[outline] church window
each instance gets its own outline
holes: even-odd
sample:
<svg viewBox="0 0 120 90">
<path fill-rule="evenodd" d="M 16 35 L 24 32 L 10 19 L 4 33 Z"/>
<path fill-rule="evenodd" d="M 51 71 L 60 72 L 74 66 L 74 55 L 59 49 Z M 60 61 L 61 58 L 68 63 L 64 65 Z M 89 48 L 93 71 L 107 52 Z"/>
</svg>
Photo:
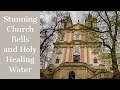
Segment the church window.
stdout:
<svg viewBox="0 0 120 90">
<path fill-rule="evenodd" d="M 67 22 L 65 22 L 64 25 L 64 30 L 66 28 L 67 24 Z"/>
<path fill-rule="evenodd" d="M 74 50 L 75 53 L 79 53 L 79 47 L 75 47 Z"/>
<path fill-rule="evenodd" d="M 69 79 L 75 79 L 75 72 L 74 71 L 70 71 L 69 74 Z"/>
<path fill-rule="evenodd" d="M 94 59 L 94 63 L 98 63 L 98 61 L 96 57 Z"/>
<path fill-rule="evenodd" d="M 80 55 L 73 55 L 73 62 L 79 62 L 80 58 Z"/>
<path fill-rule="evenodd" d="M 87 21 L 86 24 L 87 26 L 92 28 L 93 26 L 93 22 L 91 21 Z"/>
<path fill-rule="evenodd" d="M 64 38 L 64 34 L 61 35 L 61 39 L 63 42 Z"/>
<path fill-rule="evenodd" d="M 76 40 L 80 40 L 80 35 L 78 33 L 76 36 Z"/>
<path fill-rule="evenodd" d="M 90 22 L 89 22 L 87 22 L 87 26 L 89 26 L 90 28 L 91 24 Z"/>
<path fill-rule="evenodd" d="M 120 60 L 118 60 L 118 64 L 120 64 Z"/>
<path fill-rule="evenodd" d="M 93 28 L 93 24 L 94 23 L 90 22 L 90 27 Z"/>
<path fill-rule="evenodd" d="M 59 63 L 59 60 L 57 56 L 56 63 Z"/>
</svg>

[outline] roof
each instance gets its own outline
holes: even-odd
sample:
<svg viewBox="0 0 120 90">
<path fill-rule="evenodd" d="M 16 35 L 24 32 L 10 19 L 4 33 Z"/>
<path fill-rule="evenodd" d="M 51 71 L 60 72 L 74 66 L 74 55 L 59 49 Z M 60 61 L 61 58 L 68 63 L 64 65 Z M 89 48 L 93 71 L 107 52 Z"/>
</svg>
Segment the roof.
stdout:
<svg viewBox="0 0 120 90">
<path fill-rule="evenodd" d="M 95 18 L 89 18 L 85 20 L 88 22 L 93 22 L 98 20 Z"/>
<path fill-rule="evenodd" d="M 78 25 L 83 28 L 84 28 L 84 24 L 80 24 L 79 23 L 75 24 L 70 27 L 66 28 L 67 29 L 73 28 L 74 27 Z"/>
</svg>

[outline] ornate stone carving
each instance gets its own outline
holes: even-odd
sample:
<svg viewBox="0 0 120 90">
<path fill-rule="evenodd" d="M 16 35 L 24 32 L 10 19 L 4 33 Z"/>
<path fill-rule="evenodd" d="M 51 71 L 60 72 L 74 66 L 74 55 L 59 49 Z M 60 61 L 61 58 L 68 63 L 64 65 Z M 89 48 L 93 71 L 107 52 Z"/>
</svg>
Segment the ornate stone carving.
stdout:
<svg viewBox="0 0 120 90">
<path fill-rule="evenodd" d="M 61 54 L 63 53 L 59 50 L 55 52 L 57 53 L 55 54 Z"/>
</svg>

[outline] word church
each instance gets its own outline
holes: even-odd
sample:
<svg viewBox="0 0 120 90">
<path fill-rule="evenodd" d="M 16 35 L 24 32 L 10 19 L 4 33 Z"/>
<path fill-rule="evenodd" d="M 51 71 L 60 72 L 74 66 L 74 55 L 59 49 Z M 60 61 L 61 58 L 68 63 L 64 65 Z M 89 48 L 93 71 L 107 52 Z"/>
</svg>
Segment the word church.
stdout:
<svg viewBox="0 0 120 90">
<path fill-rule="evenodd" d="M 106 54 L 103 55 L 102 48 L 101 50 L 102 44 L 102 43 L 98 37 L 99 37 L 99 33 L 92 31 L 85 30 L 87 29 L 83 26 L 87 26 L 91 25 L 95 28 L 99 30 L 97 27 L 97 21 L 95 17 L 94 19 L 90 13 L 87 18 L 85 20 L 85 25 L 79 23 L 79 19 L 78 22 L 78 23 L 73 25 L 72 21 L 70 16 L 69 16 L 65 19 L 61 21 L 61 25 L 60 27 L 61 29 L 57 39 L 55 43 L 54 42 L 54 47 L 53 54 L 50 65 L 45 69 L 41 69 L 40 72 L 40 78 L 43 79 L 96 79 L 107 78 L 111 78 L 112 76 L 112 72 L 110 68 L 111 66 L 111 59 L 106 56 L 105 56 Z"/>
</svg>

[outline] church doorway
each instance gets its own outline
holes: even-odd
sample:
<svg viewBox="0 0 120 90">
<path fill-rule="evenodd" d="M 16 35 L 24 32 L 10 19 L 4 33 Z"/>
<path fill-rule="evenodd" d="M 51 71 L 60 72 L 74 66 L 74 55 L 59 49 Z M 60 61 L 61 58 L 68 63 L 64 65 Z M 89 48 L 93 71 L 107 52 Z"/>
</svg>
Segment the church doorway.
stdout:
<svg viewBox="0 0 120 90">
<path fill-rule="evenodd" d="M 71 79 L 75 79 L 75 72 L 74 71 L 70 71 L 69 73 L 69 77 L 67 78 Z"/>
</svg>

